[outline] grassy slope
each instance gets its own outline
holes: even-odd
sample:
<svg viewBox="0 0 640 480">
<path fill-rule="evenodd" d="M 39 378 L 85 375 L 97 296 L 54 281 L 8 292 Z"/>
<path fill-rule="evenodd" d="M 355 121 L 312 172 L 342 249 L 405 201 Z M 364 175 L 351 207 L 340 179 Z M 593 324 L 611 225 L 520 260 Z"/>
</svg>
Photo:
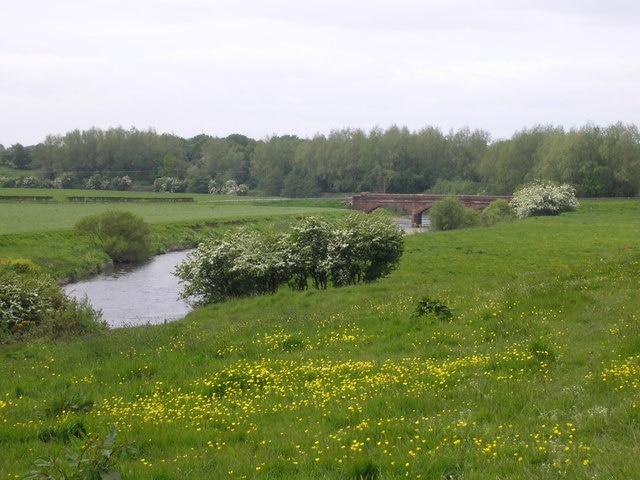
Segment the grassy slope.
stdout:
<svg viewBox="0 0 640 480">
<path fill-rule="evenodd" d="M 174 324 L 112 331 L 102 337 L 57 345 L 42 343 L 2 348 L 0 394 L 0 477 L 9 478 L 26 470 L 30 459 L 60 452 L 61 442 L 42 443 L 36 436 L 39 430 L 81 420 L 89 432 L 103 435 L 110 424 L 116 425 L 122 438 L 137 444 L 142 457 L 123 464 L 124 477 L 140 479 L 261 478 L 356 478 L 377 469 L 381 478 L 529 479 L 566 478 L 637 478 L 640 369 L 638 239 L 640 205 L 635 202 L 586 202 L 579 211 L 552 218 L 535 218 L 490 228 L 410 236 L 400 269 L 379 283 L 335 290 L 294 293 L 284 290 L 275 295 L 207 307 Z M 449 324 L 410 314 L 423 293 L 443 301 L 453 309 L 456 318 Z M 96 402 L 91 412 L 48 417 L 37 414 L 60 399 L 84 397 Z"/>
</svg>

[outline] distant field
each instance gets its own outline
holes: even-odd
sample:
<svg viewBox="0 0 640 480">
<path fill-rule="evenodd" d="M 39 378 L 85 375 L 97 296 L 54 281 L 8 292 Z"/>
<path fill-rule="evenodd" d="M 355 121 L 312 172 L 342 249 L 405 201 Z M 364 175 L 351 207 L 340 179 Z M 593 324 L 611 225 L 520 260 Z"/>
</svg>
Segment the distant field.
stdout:
<svg viewBox="0 0 640 480">
<path fill-rule="evenodd" d="M 322 215 L 341 215 L 345 213 L 345 206 L 340 199 L 314 200 L 291 200 L 187 194 L 167 194 L 132 192 L 99 192 L 92 190 L 0 189 L 0 196 L 52 196 L 50 201 L 0 200 L 0 257 L 31 259 L 57 278 L 71 280 L 99 271 L 108 259 L 90 240 L 74 234 L 73 227 L 83 217 L 111 210 L 122 210 L 129 211 L 141 217 L 150 225 L 156 253 L 161 253 L 171 249 L 192 247 L 222 224 L 245 222 L 258 223 L 286 223 L 299 216 Z M 174 202 L 138 201 L 142 196 L 151 200 L 166 199 L 193 198 L 192 202 Z M 93 197 L 101 195 L 106 201 L 69 201 L 66 197 Z M 135 201 L 108 201 L 123 197 L 139 199 Z"/>
<path fill-rule="evenodd" d="M 255 217 L 320 213 L 341 205 L 338 200 L 328 201 L 322 204 L 315 204 L 303 201 L 278 201 L 274 199 L 260 199 L 249 197 L 216 196 L 200 194 L 167 194 L 132 192 L 116 192 L 88 190 L 28 189 L 0 189 L 0 197 L 4 195 L 17 196 L 22 195 L 26 197 L 36 195 L 53 196 L 53 200 L 45 202 L 15 201 L 0 201 L 0 235 L 31 232 L 42 232 L 69 229 L 82 217 L 110 210 L 123 210 L 130 211 L 141 217 L 146 221 L 154 224 L 196 221 L 222 221 L 230 219 L 243 219 Z M 174 198 L 193 198 L 195 202 L 107 202 L 71 202 L 66 198 L 70 196 L 79 197 L 84 196 L 91 197 L 102 196 L 106 199 L 116 197 L 147 197 L 151 199 Z"/>
</svg>

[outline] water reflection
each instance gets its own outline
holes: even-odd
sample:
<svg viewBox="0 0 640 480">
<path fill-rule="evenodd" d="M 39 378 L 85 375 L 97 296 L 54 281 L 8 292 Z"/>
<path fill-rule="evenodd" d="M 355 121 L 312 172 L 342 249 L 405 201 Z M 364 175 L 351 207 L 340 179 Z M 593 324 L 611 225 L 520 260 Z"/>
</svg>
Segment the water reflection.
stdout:
<svg viewBox="0 0 640 480">
<path fill-rule="evenodd" d="M 112 327 L 118 327 L 162 323 L 184 317 L 191 309 L 187 303 L 179 298 L 181 287 L 177 278 L 172 273 L 177 265 L 185 258 L 188 252 L 174 252 L 157 256 L 146 264 L 132 268 L 128 267 L 119 268 L 112 272 L 103 274 L 88 280 L 67 285 L 63 288 L 68 295 L 80 299 L 86 295 L 94 308 L 101 310 L 103 319 Z"/>
</svg>

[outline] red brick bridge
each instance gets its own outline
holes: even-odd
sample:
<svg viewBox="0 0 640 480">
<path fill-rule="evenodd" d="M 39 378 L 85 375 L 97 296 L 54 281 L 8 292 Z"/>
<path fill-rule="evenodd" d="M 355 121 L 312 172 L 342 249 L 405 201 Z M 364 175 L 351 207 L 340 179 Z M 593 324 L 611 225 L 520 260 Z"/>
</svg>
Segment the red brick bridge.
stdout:
<svg viewBox="0 0 640 480">
<path fill-rule="evenodd" d="M 412 226 L 417 227 L 422 225 L 422 213 L 430 208 L 434 203 L 447 197 L 449 195 L 421 194 L 392 194 L 370 193 L 362 193 L 353 196 L 351 202 L 351 208 L 368 213 L 380 207 L 388 206 L 399 207 L 411 213 L 412 217 Z M 487 206 L 493 201 L 498 199 L 511 200 L 510 196 L 467 195 L 466 195 L 458 195 L 456 196 L 465 207 L 477 210 L 481 210 Z"/>
</svg>

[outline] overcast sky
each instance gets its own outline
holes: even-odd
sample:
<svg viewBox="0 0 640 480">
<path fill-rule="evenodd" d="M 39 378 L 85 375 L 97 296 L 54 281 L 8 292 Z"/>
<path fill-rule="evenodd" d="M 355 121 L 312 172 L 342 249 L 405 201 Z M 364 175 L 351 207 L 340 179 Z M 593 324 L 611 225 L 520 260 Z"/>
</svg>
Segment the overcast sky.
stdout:
<svg viewBox="0 0 640 480">
<path fill-rule="evenodd" d="M 288 133 L 307 138 L 336 129 L 405 126 L 414 131 L 428 126 L 440 128 L 444 133 L 465 127 L 487 130 L 493 139 L 510 138 L 516 131 L 542 124 L 570 128 L 592 123 L 603 127 L 617 122 L 637 124 L 640 111 L 640 2 L 634 0 L 107 0 L 21 0 L 3 3 L 0 27 L 0 145 L 35 145 L 51 134 L 63 134 L 74 129 L 130 127 L 188 137 L 203 133 L 221 137 L 237 132 L 256 139 Z"/>
</svg>

